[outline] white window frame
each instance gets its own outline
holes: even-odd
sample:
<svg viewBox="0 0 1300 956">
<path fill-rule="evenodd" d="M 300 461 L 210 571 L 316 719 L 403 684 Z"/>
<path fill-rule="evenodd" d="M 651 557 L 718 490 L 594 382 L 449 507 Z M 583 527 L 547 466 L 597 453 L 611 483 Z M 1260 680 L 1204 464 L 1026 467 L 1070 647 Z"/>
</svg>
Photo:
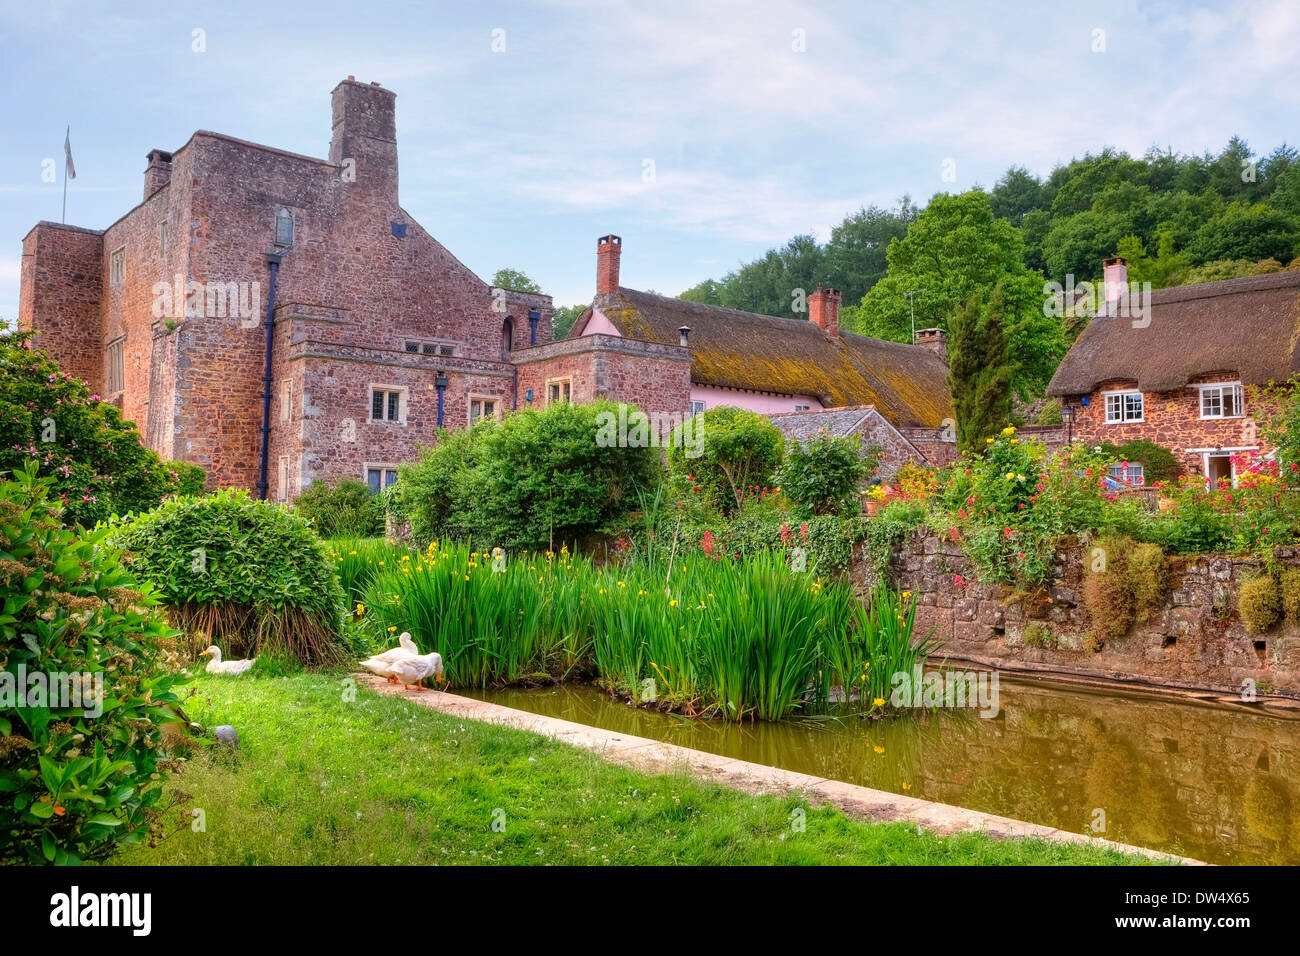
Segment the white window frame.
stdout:
<svg viewBox="0 0 1300 956">
<path fill-rule="evenodd" d="M 702 400 L 690 400 L 690 415 L 693 416 L 702 413 L 706 410 L 706 403 Z"/>
<path fill-rule="evenodd" d="M 110 286 L 117 286 L 122 284 L 125 279 L 125 246 L 123 245 L 110 253 Z"/>
<path fill-rule="evenodd" d="M 1140 390 L 1126 389 L 1108 391 L 1101 393 L 1103 404 L 1103 423 L 1107 425 L 1140 423 L 1145 421 L 1145 396 Z M 1140 405 L 1141 411 L 1137 417 L 1129 417 L 1129 399 L 1136 397 Z M 1112 399 L 1118 400 L 1119 408 L 1119 417 L 1111 417 L 1111 403 Z"/>
<path fill-rule="evenodd" d="M 572 402 L 572 376 L 566 376 L 549 379 L 545 381 L 546 399 L 547 408 L 552 404 L 551 391 L 552 384 L 558 387 L 556 402 Z"/>
<path fill-rule="evenodd" d="M 1197 386 L 1198 390 L 1199 418 L 1203 420 L 1237 419 L 1246 417 L 1244 406 L 1245 402 L 1244 389 L 1240 382 L 1215 382 Z M 1205 407 L 1207 393 L 1218 392 L 1219 414 L 1207 414 Z M 1237 411 L 1233 414 L 1227 414 L 1223 413 L 1225 392 L 1230 392 L 1235 398 Z"/>
<path fill-rule="evenodd" d="M 368 388 L 367 419 L 368 423 L 405 426 L 407 421 L 408 389 L 402 386 L 378 383 L 371 383 Z M 376 392 L 393 393 L 398 393 L 398 419 L 375 418 L 373 414 L 374 410 L 374 397 Z M 386 413 L 389 404 L 387 396 L 384 401 L 384 408 Z"/>
<path fill-rule="evenodd" d="M 285 248 L 292 246 L 294 241 L 296 230 L 296 224 L 293 212 L 286 207 L 277 208 L 274 218 L 274 226 L 273 231 L 274 245 Z M 280 223 L 287 220 L 288 226 L 288 232 L 287 239 L 281 236 Z"/>
<path fill-rule="evenodd" d="M 482 420 L 482 414 L 477 420 L 474 416 L 474 403 L 493 402 L 492 420 L 498 422 L 502 420 L 503 412 L 502 401 L 500 397 L 493 395 L 469 393 L 467 397 L 467 422 L 471 428 L 478 420 Z"/>
<path fill-rule="evenodd" d="M 1115 463 L 1108 470 L 1109 477 L 1127 486 L 1136 488 L 1145 486 L 1145 472 L 1144 465 L 1139 462 Z"/>
<path fill-rule="evenodd" d="M 801 403 L 796 403 L 793 410 L 797 412 L 808 411 L 812 410 L 810 404 Z"/>
<path fill-rule="evenodd" d="M 362 465 L 361 479 L 369 488 L 369 472 L 374 471 L 380 472 L 380 492 L 396 482 L 398 465 L 394 463 L 380 462 L 367 462 Z M 386 482 L 387 476 L 390 471 L 393 476 L 393 482 Z"/>
</svg>

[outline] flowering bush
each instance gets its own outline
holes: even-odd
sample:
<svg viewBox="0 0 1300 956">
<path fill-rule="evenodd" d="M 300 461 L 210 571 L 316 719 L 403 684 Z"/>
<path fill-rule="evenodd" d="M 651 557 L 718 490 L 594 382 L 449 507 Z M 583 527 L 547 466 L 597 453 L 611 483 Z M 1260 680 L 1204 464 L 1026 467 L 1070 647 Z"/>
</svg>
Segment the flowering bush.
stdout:
<svg viewBox="0 0 1300 956">
<path fill-rule="evenodd" d="M 786 444 L 784 459 L 774 478 L 787 496 L 803 512 L 818 515 L 840 514 L 848 510 L 854 493 L 861 481 L 874 470 L 879 450 L 868 449 L 865 458 L 857 436 L 832 437 L 822 429 L 812 439 L 803 442 L 791 441 Z"/>
</svg>

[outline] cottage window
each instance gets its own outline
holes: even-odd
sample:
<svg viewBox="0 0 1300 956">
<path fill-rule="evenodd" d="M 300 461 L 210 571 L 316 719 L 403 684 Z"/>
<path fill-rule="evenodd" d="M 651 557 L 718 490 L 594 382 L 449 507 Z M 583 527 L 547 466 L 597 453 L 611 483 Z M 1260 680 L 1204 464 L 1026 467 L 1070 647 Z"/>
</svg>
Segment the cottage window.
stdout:
<svg viewBox="0 0 1300 956">
<path fill-rule="evenodd" d="M 365 466 L 365 473 L 366 481 L 372 493 L 377 493 L 381 490 L 394 484 L 397 479 L 397 473 L 396 466 L 390 465 L 377 464 Z"/>
<path fill-rule="evenodd" d="M 281 207 L 276 215 L 275 224 L 275 245 L 285 247 L 292 245 L 294 237 L 294 224 L 292 214 L 285 208 Z"/>
<path fill-rule="evenodd" d="M 568 402 L 571 400 L 571 378 L 559 379 L 547 381 L 547 405 L 561 401 Z"/>
<path fill-rule="evenodd" d="M 1129 462 L 1112 464 L 1109 469 L 1109 475 L 1116 481 L 1129 487 L 1140 487 L 1144 485 L 1144 467 L 1141 463 Z"/>
<path fill-rule="evenodd" d="M 810 405 L 806 404 L 795 404 L 794 409 L 797 412 L 806 411 L 810 411 Z"/>
<path fill-rule="evenodd" d="M 692 400 L 690 403 L 690 413 L 692 417 L 705 411 L 705 402 L 703 401 Z"/>
<path fill-rule="evenodd" d="M 111 253 L 110 262 L 110 285 L 119 285 L 124 281 L 125 273 L 125 248 L 122 247 Z"/>
<path fill-rule="evenodd" d="M 1105 423 L 1140 422 L 1144 420 L 1144 400 L 1141 392 L 1114 392 L 1105 395 Z"/>
<path fill-rule="evenodd" d="M 106 349 L 106 357 L 108 394 L 112 395 L 124 390 L 124 336 L 109 344 Z"/>
<path fill-rule="evenodd" d="M 370 422 L 382 422 L 405 423 L 405 389 L 376 386 L 371 387 L 371 407 Z"/>
<path fill-rule="evenodd" d="M 469 424 L 472 426 L 479 421 L 485 419 L 495 420 L 498 416 L 498 400 L 493 398 L 471 398 L 469 402 Z"/>
<path fill-rule="evenodd" d="M 1200 388 L 1201 404 L 1201 418 L 1206 419 L 1244 417 L 1244 396 L 1242 386 L 1238 384 L 1224 385 L 1204 386 Z"/>
</svg>

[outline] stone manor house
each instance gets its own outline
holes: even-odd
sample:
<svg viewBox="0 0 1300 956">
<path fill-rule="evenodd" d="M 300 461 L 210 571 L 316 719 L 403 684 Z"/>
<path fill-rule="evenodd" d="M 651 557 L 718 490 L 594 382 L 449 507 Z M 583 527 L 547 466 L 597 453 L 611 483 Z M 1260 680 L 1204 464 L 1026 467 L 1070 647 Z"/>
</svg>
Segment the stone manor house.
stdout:
<svg viewBox="0 0 1300 956">
<path fill-rule="evenodd" d="M 314 480 L 362 479 L 376 489 L 394 480 L 398 463 L 414 460 L 440 427 L 459 428 L 521 408 L 606 397 L 672 416 L 727 403 L 773 415 L 788 433 L 801 434 L 800 418 L 845 409 L 856 433 L 886 449 L 886 463 L 948 460 L 953 449 L 942 332 L 926 330 L 913 346 L 839 332 L 839 292 L 822 288 L 809 294 L 809 320 L 754 315 L 640 292 L 620 285 L 621 238 L 598 239 L 596 296 L 565 339 L 553 342 L 551 297 L 490 287 L 418 224 L 399 204 L 394 92 L 348 77 L 332 91 L 332 135 L 328 159 L 305 156 L 201 130 L 178 149 L 149 151 L 142 202 L 103 231 L 39 222 L 23 240 L 19 326 L 38 330 L 37 345 L 139 424 L 147 444 L 164 458 L 190 461 L 207 469 L 210 487 L 247 487 L 276 500 L 291 500 Z"/>
</svg>

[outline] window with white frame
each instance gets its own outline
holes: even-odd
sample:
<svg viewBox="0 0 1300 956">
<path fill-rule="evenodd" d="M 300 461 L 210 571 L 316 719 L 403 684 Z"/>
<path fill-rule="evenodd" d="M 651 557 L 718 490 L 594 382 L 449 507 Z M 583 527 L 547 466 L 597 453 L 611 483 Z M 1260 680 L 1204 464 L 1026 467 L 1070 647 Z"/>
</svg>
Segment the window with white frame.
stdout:
<svg viewBox="0 0 1300 956">
<path fill-rule="evenodd" d="M 124 336 L 108 344 L 106 351 L 108 394 L 112 395 L 124 390 Z"/>
<path fill-rule="evenodd" d="M 499 400 L 495 398 L 477 397 L 469 397 L 469 424 L 472 426 L 482 419 L 495 420 L 499 419 L 500 409 Z"/>
<path fill-rule="evenodd" d="M 377 385 L 371 387 L 370 400 L 370 422 L 387 422 L 403 424 L 405 421 L 406 389 L 397 387 Z"/>
<path fill-rule="evenodd" d="M 1105 423 L 1140 422 L 1144 420 L 1144 405 L 1142 392 L 1137 391 L 1107 393 L 1105 397 Z"/>
<path fill-rule="evenodd" d="M 1244 393 L 1241 385 L 1233 383 L 1201 386 L 1200 391 L 1201 411 L 1200 418 L 1205 419 L 1244 417 Z"/>
<path fill-rule="evenodd" d="M 549 380 L 546 385 L 547 391 L 547 405 L 561 401 L 568 402 L 571 400 L 571 378 L 559 379 Z"/>
<path fill-rule="evenodd" d="M 372 493 L 376 493 L 394 484 L 397 479 L 397 470 L 396 465 L 388 464 L 366 464 L 365 469 L 365 480 Z"/>
<path fill-rule="evenodd" d="M 806 411 L 810 411 L 810 405 L 806 404 L 795 404 L 794 409 L 797 412 Z"/>
<path fill-rule="evenodd" d="M 110 254 L 110 285 L 119 285 L 124 281 L 125 271 L 125 248 L 121 247 Z"/>
<path fill-rule="evenodd" d="M 690 414 L 693 416 L 705 411 L 705 401 L 690 400 Z"/>
<path fill-rule="evenodd" d="M 1144 467 L 1141 463 L 1131 462 L 1122 462 L 1111 465 L 1109 469 L 1109 476 L 1121 484 L 1132 487 L 1140 487 L 1144 485 Z"/>
</svg>

